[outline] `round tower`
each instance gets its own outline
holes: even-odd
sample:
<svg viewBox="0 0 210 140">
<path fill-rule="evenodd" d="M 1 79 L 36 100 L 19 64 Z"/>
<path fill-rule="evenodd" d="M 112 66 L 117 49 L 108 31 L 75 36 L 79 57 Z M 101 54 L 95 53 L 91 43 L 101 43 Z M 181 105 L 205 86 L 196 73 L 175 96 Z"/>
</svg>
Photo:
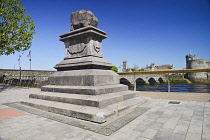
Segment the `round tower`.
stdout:
<svg viewBox="0 0 210 140">
<path fill-rule="evenodd" d="M 190 55 L 186 55 L 186 69 L 192 69 L 192 60 L 195 60 L 196 59 L 196 55 L 188 54 Z"/>
<path fill-rule="evenodd" d="M 186 55 L 186 69 L 205 69 L 206 67 L 206 60 L 202 59 L 196 59 L 196 55 Z M 200 81 L 206 80 L 207 78 L 207 73 L 205 72 L 197 72 L 195 73 L 187 73 L 187 77 L 191 80 Z"/>
</svg>

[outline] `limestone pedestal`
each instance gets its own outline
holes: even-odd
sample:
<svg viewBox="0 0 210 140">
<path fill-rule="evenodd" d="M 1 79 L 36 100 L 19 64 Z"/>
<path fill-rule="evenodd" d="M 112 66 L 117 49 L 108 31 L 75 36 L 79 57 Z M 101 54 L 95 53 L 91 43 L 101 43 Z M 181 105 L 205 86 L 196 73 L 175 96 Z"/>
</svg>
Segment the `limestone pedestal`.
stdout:
<svg viewBox="0 0 210 140">
<path fill-rule="evenodd" d="M 64 42 L 65 46 L 65 56 L 64 60 L 57 64 L 55 67 L 58 71 L 53 74 L 49 77 L 49 85 L 42 87 L 40 93 L 31 94 L 29 99 L 21 102 L 23 104 L 50 112 L 64 115 L 94 122 L 101 123 L 105 122 L 118 115 L 125 112 L 134 107 L 147 101 L 139 96 L 138 92 L 134 91 L 129 91 L 127 86 L 119 84 L 119 77 L 116 73 L 111 70 L 112 64 L 102 58 L 102 40 L 106 38 L 106 33 L 96 28 L 91 26 L 87 26 L 67 33 L 60 36 L 60 40 Z"/>
</svg>

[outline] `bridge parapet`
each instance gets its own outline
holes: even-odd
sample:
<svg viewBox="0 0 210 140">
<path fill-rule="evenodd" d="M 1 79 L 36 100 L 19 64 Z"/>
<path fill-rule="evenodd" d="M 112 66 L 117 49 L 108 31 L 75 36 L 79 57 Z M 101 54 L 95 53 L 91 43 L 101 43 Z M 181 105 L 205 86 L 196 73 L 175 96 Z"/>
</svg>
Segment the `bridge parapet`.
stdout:
<svg viewBox="0 0 210 140">
<path fill-rule="evenodd" d="M 136 75 L 119 75 L 120 79 L 120 82 L 123 84 L 129 85 L 132 84 L 132 85 L 136 83 L 138 84 L 142 83 L 143 84 L 149 84 L 162 83 L 166 82 L 166 79 L 165 74 L 138 74 Z"/>
<path fill-rule="evenodd" d="M 166 74 L 179 73 L 183 74 L 188 73 L 195 73 L 206 72 L 210 72 L 210 69 L 186 69 L 184 70 L 172 70 L 156 71 L 144 71 L 128 72 L 120 72 L 118 73 L 121 81 L 126 81 L 130 83 L 130 84 L 134 84 L 137 80 L 137 82 L 139 81 L 143 81 L 147 84 L 148 83 L 156 82 L 157 83 L 166 82 L 167 80 Z M 209 77 L 208 75 L 207 77 Z"/>
</svg>

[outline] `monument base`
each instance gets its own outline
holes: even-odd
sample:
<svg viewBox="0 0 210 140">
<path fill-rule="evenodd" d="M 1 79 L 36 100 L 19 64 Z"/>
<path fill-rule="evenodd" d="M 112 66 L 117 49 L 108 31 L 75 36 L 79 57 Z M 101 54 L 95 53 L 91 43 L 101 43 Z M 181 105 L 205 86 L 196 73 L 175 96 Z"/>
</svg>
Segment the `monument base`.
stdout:
<svg viewBox="0 0 210 140">
<path fill-rule="evenodd" d="M 119 75 L 111 70 L 91 69 L 85 69 L 81 70 L 58 71 L 53 74 L 49 77 L 49 81 L 50 85 L 45 86 L 41 87 L 41 92 L 29 95 L 29 99 L 21 102 L 22 104 L 46 111 L 67 116 L 85 120 L 94 122 L 99 123 L 103 123 L 121 114 L 130 112 L 132 108 L 133 108 L 146 102 L 144 98 L 139 97 L 139 92 L 135 91 L 129 91 L 126 85 L 119 84 Z"/>
<path fill-rule="evenodd" d="M 131 111 L 130 109 L 138 105 L 142 104 L 147 101 L 139 96 L 139 92 L 135 91 L 129 91 L 126 85 L 119 84 L 119 75 L 111 70 L 91 69 L 84 69 L 82 70 L 58 71 L 53 74 L 49 77 L 49 81 L 50 85 L 45 86 L 41 87 L 41 92 L 34 94 L 29 94 L 29 99 L 21 102 L 23 105 L 27 105 L 35 108 L 54 113 L 76 118 L 94 122 L 99 123 L 103 123 L 112 118 L 117 116 L 121 113 L 125 113 Z"/>
<path fill-rule="evenodd" d="M 41 91 L 48 92 L 53 92 L 66 93 L 75 94 L 92 95 L 96 95 L 112 93 L 124 91 L 128 90 L 128 87 L 125 85 L 120 84 L 117 84 L 113 85 L 97 86 L 63 86 L 49 85 L 41 87 Z"/>
<path fill-rule="evenodd" d="M 70 94 L 54 92 L 42 92 L 35 94 L 31 94 L 29 99 L 24 101 L 21 101 L 21 104 L 40 109 L 45 111 L 63 115 L 80 119 L 98 123 L 102 123 L 116 119 L 116 117 L 122 116 L 130 112 L 138 106 L 139 106 L 147 102 L 148 100 L 139 96 L 139 93 L 135 91 L 130 91 L 126 91 L 113 93 L 97 95 L 86 95 Z"/>
<path fill-rule="evenodd" d="M 77 86 L 95 86 L 112 85 L 119 84 L 119 75 L 113 71 L 111 70 L 92 69 L 84 69 L 82 70 L 78 70 L 62 71 L 58 71 L 53 74 L 49 77 L 49 84 L 52 85 L 60 85 Z"/>
</svg>

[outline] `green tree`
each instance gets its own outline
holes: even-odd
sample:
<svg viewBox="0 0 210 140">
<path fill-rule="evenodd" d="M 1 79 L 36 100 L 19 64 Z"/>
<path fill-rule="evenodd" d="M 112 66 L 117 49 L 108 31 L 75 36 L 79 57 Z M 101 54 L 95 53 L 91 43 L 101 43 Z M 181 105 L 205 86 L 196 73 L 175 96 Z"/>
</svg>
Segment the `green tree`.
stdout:
<svg viewBox="0 0 210 140">
<path fill-rule="evenodd" d="M 168 66 L 168 69 L 173 69 L 173 66 Z"/>
<path fill-rule="evenodd" d="M 114 71 L 114 72 L 118 72 L 118 68 L 115 66 L 110 69 Z"/>
<path fill-rule="evenodd" d="M 31 40 L 33 39 L 33 35 L 35 32 L 35 27 L 34 23 L 31 19 L 30 15 L 25 15 L 25 8 L 22 7 L 21 2 L 20 0 L 0 0 L 0 55 L 7 55 L 14 54 L 16 50 L 17 51 L 23 51 L 28 50 L 31 46 Z"/>
<path fill-rule="evenodd" d="M 131 68 L 132 73 L 133 72 L 137 70 L 135 68 Z"/>
</svg>

